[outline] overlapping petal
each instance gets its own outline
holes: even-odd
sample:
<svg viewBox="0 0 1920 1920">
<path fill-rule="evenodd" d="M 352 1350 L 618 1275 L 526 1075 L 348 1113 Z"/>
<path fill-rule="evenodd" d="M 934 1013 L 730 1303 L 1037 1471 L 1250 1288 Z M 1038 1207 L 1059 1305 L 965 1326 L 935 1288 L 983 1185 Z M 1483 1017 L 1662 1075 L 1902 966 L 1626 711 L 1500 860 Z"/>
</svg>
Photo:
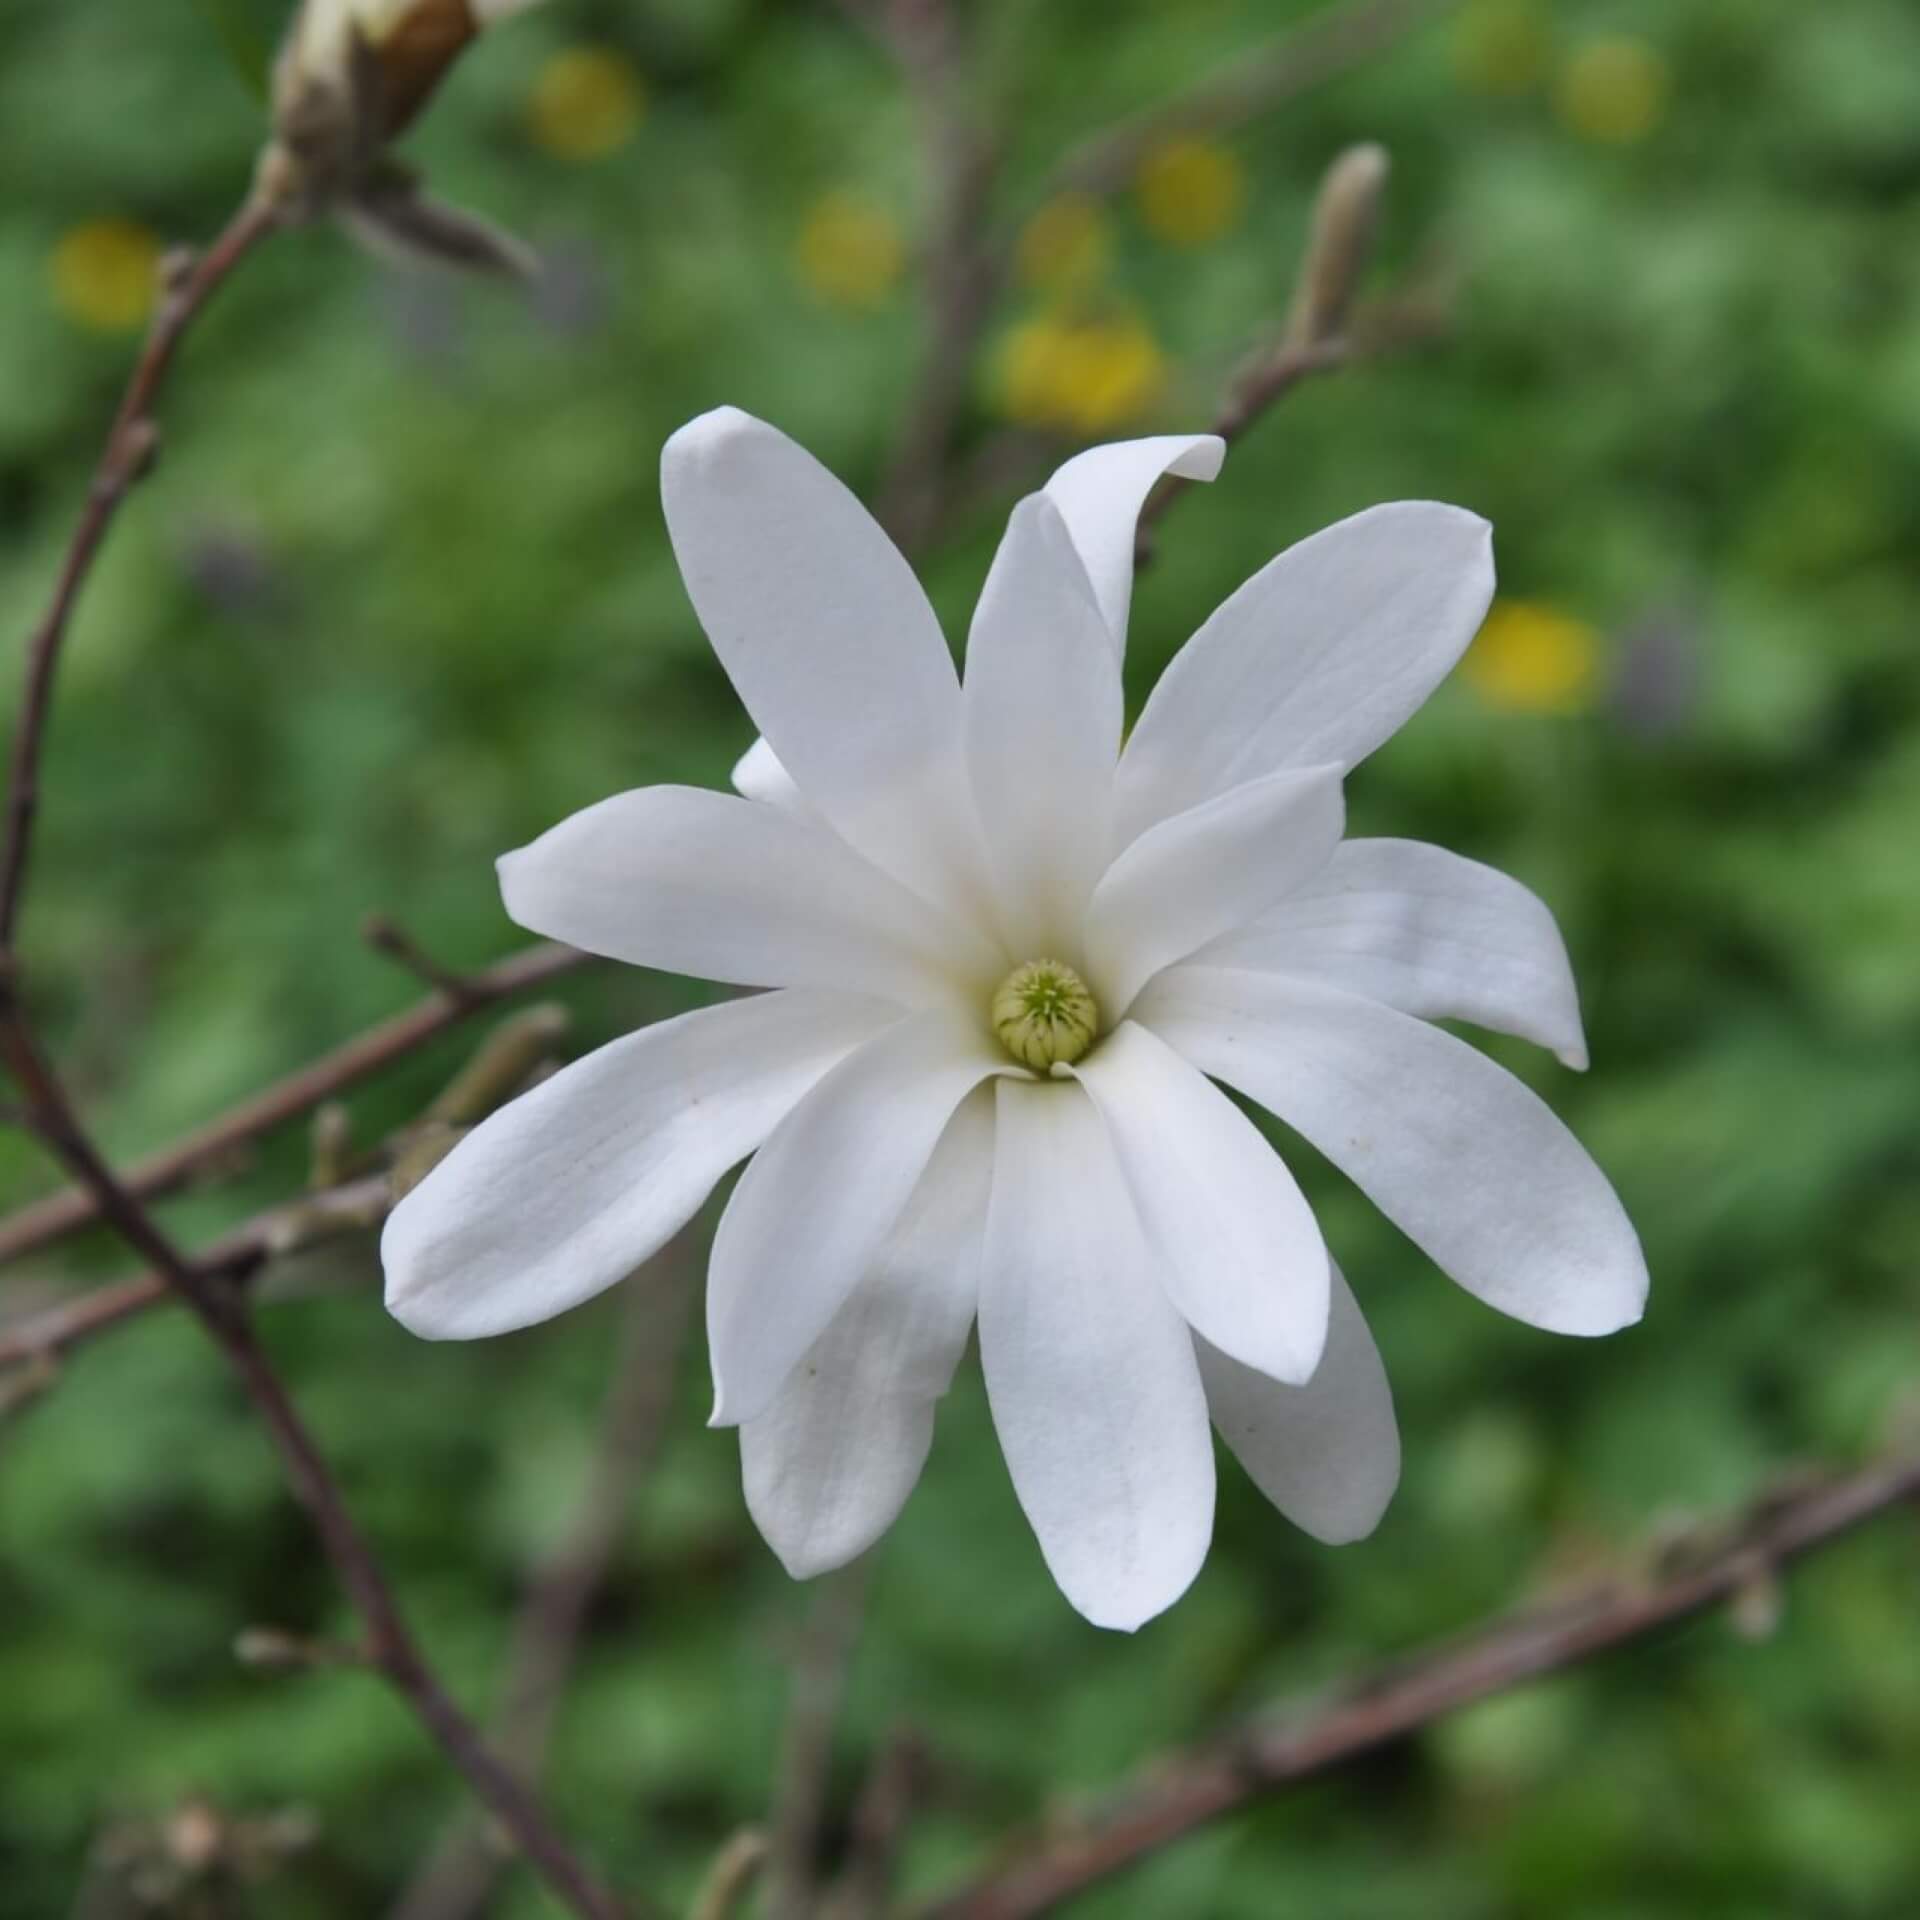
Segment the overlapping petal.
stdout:
<svg viewBox="0 0 1920 1920">
<path fill-rule="evenodd" d="M 1190 965 L 1168 971 L 1143 996 L 1133 1015 L 1205 1072 L 1230 1084 L 1292 1125 L 1361 1187 L 1382 1211 L 1459 1284 L 1501 1311 L 1550 1331 L 1582 1335 L 1606 1334 L 1639 1319 L 1648 1278 L 1637 1236 L 1605 1176 L 1549 1108 L 1520 1082 L 1454 1036 L 1376 1002 L 1313 983 L 1270 974 Z"/>
<path fill-rule="evenodd" d="M 697 614 L 744 705 L 800 791 L 844 839 L 918 892 L 971 903 L 979 880 L 959 753 L 960 690 L 953 662 L 933 611 L 907 562 L 867 510 L 841 482 L 787 436 L 734 408 L 701 415 L 670 438 L 662 455 L 662 500 L 675 553 Z"/>
<path fill-rule="evenodd" d="M 806 804 L 795 783 L 764 738 L 758 738 L 734 764 L 730 777 L 732 786 L 745 798 L 800 811 L 806 811 Z"/>
<path fill-rule="evenodd" d="M 845 1564 L 874 1543 L 891 1525 L 919 1477 L 932 1437 L 936 1402 L 949 1385 L 973 1320 L 993 1157 L 993 1093 L 982 1087 L 964 1099 L 942 1135 L 903 1215 L 871 1269 L 765 1413 L 741 1427 L 743 1477 L 748 1506 L 766 1539 L 795 1578 L 806 1578 Z"/>
<path fill-rule="evenodd" d="M 881 1001 L 795 990 L 728 1003 L 655 1024 L 583 1057 L 495 1114 L 465 1138 L 390 1214 L 382 1239 L 387 1307 L 409 1329 L 427 1338 L 458 1339 L 497 1334 L 547 1319 L 620 1281 L 690 1219 L 726 1170 L 750 1153 L 823 1075 L 899 1015 Z"/>
<path fill-rule="evenodd" d="M 1389 1504 L 1400 1474 L 1400 1444 L 1389 1384 L 1376 1347 L 1346 1281 L 1336 1267 L 1332 1274 L 1331 1310 L 1324 1358 L 1310 1381 L 1301 1386 L 1282 1385 L 1219 1351 L 1201 1338 L 1195 1343 L 1213 1424 L 1261 1491 L 1288 1519 L 1327 1544 L 1346 1544 L 1371 1534 Z"/>
<path fill-rule="evenodd" d="M 1475 634 L 1492 596 L 1491 529 L 1480 517 L 1450 506 L 1411 501 L 1375 507 L 1301 541 L 1249 580 L 1214 613 L 1167 668 L 1147 704 L 1121 763 L 1117 799 L 1120 842 L 1219 793 L 1277 770 L 1332 762 L 1350 768 L 1400 727 L 1451 669 Z"/>
<path fill-rule="evenodd" d="M 1328 1336 L 1329 1261 L 1314 1215 L 1281 1158 L 1234 1103 L 1155 1035 L 1131 1021 L 1122 1023 L 1076 1071 L 1100 1111 L 1162 1283 L 1189 1326 L 1234 1359 L 1274 1379 L 1298 1385 L 1313 1377 Z"/>
<path fill-rule="evenodd" d="M 1205 1401 L 1190 1333 L 1152 1271 L 1151 1256 L 1099 1115 L 1080 1086 L 1003 1080 L 997 1090 L 995 1161 L 979 1302 L 979 1345 L 993 1416 L 1016 1490 L 1053 1577 L 1074 1606 L 1096 1625 L 1132 1630 L 1172 1603 L 1188 1586 L 1204 1560 L 1213 1522 L 1214 1468 Z"/>
<path fill-rule="evenodd" d="M 964 740 L 968 770 L 1007 938 L 1018 952 L 1033 956 L 1075 939 L 1088 897 L 1106 862 L 1112 827 L 1111 794 L 1124 717 L 1119 669 L 1108 631 L 1059 510 L 1043 495 L 1032 495 L 1015 509 L 980 598 L 968 644 L 964 693 Z"/>
<path fill-rule="evenodd" d="M 831 987 L 922 1005 L 957 984 L 972 994 L 1006 965 L 989 942 L 880 871 L 817 821 L 792 811 L 709 790 L 657 785 L 614 796 L 570 817 L 498 863 L 503 898 L 511 917 L 531 931 L 634 964 L 741 985 Z"/>
<path fill-rule="evenodd" d="M 712 1424 L 740 1424 L 762 1414 L 880 1256 L 959 1104 L 972 1089 L 996 1074 L 1019 1072 L 1002 1052 L 990 1047 L 975 1019 L 933 1009 L 908 1017 L 842 1061 L 779 1123 L 739 1180 L 716 1233 L 709 1274 L 707 1327 L 716 1394 Z"/>
<path fill-rule="evenodd" d="M 1126 847 L 1096 887 L 1086 917 L 1085 948 L 1096 994 L 1112 1018 L 1120 1016 L 1152 974 L 1255 919 L 1330 858 L 1344 825 L 1344 799 L 1337 767 L 1282 771 L 1233 789 L 1157 825 Z"/>
<path fill-rule="evenodd" d="M 1058 507 L 1083 562 L 1117 656 L 1125 654 L 1139 513 L 1154 486 L 1168 474 L 1195 481 L 1212 481 L 1220 471 L 1226 443 L 1214 435 L 1168 435 L 1093 447 L 1065 462 L 1048 481 L 1045 491 Z"/>
<path fill-rule="evenodd" d="M 1363 995 L 1423 1019 L 1455 1018 L 1541 1044 L 1577 1070 L 1588 1064 L 1577 995 L 1567 950 L 1548 907 L 1522 884 L 1490 867 L 1423 843 L 1390 838 L 1343 842 L 1323 868 L 1254 924 L 1209 946 L 1198 958 L 1205 964 L 1276 971 Z"/>
</svg>

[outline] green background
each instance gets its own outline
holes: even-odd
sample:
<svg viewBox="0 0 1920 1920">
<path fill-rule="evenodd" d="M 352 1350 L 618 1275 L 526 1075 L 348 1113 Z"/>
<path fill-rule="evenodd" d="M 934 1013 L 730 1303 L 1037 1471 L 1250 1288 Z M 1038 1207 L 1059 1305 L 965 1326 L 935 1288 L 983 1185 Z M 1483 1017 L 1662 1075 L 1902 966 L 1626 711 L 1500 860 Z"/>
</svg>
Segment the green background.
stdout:
<svg viewBox="0 0 1920 1920">
<path fill-rule="evenodd" d="M 1920 14 L 1901 0 L 1571 0 L 1535 11 L 1540 71 L 1510 94 L 1476 86 L 1475 34 L 1515 30 L 1478 7 L 1229 139 L 1251 189 L 1239 224 L 1203 250 L 1164 246 L 1118 195 L 1111 287 L 1146 316 L 1176 371 L 1145 426 L 1201 425 L 1226 367 L 1282 313 L 1314 179 L 1343 143 L 1379 137 L 1396 155 L 1382 274 L 1443 255 L 1459 291 L 1444 344 L 1303 389 L 1173 513 L 1134 610 L 1133 696 L 1223 593 L 1290 539 L 1379 498 L 1444 497 L 1494 520 L 1504 589 L 1587 620 L 1604 637 L 1600 685 L 1578 715 L 1516 713 L 1453 684 L 1350 784 L 1355 829 L 1433 839 L 1518 873 L 1558 911 L 1580 974 L 1595 1066 L 1583 1079 L 1505 1046 L 1612 1173 L 1647 1242 L 1655 1293 L 1643 1326 L 1598 1345 L 1557 1340 L 1498 1318 L 1452 1288 L 1304 1149 L 1294 1156 L 1387 1356 L 1407 1444 L 1403 1490 L 1373 1541 L 1334 1552 L 1296 1535 L 1228 1469 L 1212 1559 L 1187 1599 L 1131 1640 L 1087 1628 L 1052 1588 L 1014 1502 L 969 1361 L 917 1496 L 879 1554 L 833 1782 L 839 1805 L 889 1724 L 925 1729 L 939 1765 L 907 1859 L 911 1886 L 935 1888 L 1004 1832 L 1245 1706 L 1315 1686 L 1750 1495 L 1800 1462 L 1860 1458 L 1912 1413 L 1920 1204 Z M 920 316 L 910 283 L 868 312 L 823 304 L 795 275 L 794 235 L 822 192 L 857 188 L 917 227 L 911 126 L 895 75 L 833 7 L 758 0 L 555 0 L 471 56 L 411 146 L 442 190 L 524 232 L 564 269 L 540 298 L 378 267 L 326 228 L 274 242 L 196 336 L 168 405 L 164 467 L 129 509 L 80 615 L 62 686 L 23 949 L 60 1053 L 115 1152 L 151 1147 L 412 997 L 356 927 L 383 908 L 461 965 L 511 950 L 489 863 L 572 808 L 651 780 L 718 782 L 751 735 L 684 602 L 660 524 L 655 459 L 676 424 L 723 400 L 778 421 L 858 486 L 872 486 L 912 382 Z M 1920 1895 L 1920 1535 L 1893 1518 L 1795 1578 L 1772 1637 L 1748 1645 L 1724 1618 L 1464 1715 L 1419 1740 L 1190 1840 L 1076 1908 L 1090 1915 L 1603 1920 L 1913 1915 Z M 243 1671 L 230 1643 L 249 1624 L 344 1632 L 337 1595 L 222 1367 L 190 1326 L 158 1314 L 80 1354 L 56 1389 L 0 1432 L 0 1916 L 65 1915 L 106 1834 L 202 1793 L 236 1817 L 308 1809 L 318 1836 L 237 1910 L 288 1919 L 379 1912 L 459 1798 L 456 1781 L 371 1679 Z M 48 257 L 75 224 L 117 214 L 179 239 L 209 235 L 245 184 L 258 112 L 188 0 L 4 0 L 0 28 L 0 610 L 16 649 L 44 597 L 133 341 L 80 328 L 49 295 Z M 808 1609 L 746 1520 L 731 1437 L 708 1430 L 696 1337 L 661 1459 L 638 1497 L 558 1732 L 555 1808 L 616 1878 L 681 1901 L 724 1837 L 767 1805 L 792 1641 Z M 263 1328 L 449 1679 L 484 1705 L 525 1573 L 552 1538 L 587 1458 L 619 1303 L 492 1345 L 423 1346 L 385 1318 L 367 1260 L 263 1316 Z M 982 9 L 988 88 L 1014 127 L 1007 208 L 1075 138 L 1254 44 L 1299 5 L 998 0 Z M 636 137 L 592 166 L 530 140 L 525 99 L 540 60 L 579 40 L 625 49 L 649 90 Z M 1554 106 L 1563 63 L 1613 33 L 1647 41 L 1670 76 L 1664 116 L 1634 143 L 1584 140 Z M 293 1188 L 305 1172 L 297 1127 L 238 1178 L 166 1208 L 190 1242 Z M 686 984 L 612 971 L 569 986 L 582 1046 L 692 1001 Z M 927 556 L 931 590 L 959 633 L 1008 501 L 996 498 Z M 416 1112 L 472 1042 L 445 1042 L 351 1100 L 365 1140 Z M 0 1278 L 6 1312 L 125 1268 L 112 1246 L 82 1242 Z M 30 1142 L 0 1139 L 0 1194 L 25 1199 L 49 1180 Z M 553 1911 L 519 1876 L 498 1911 Z M 985 371 L 968 443 L 996 432 Z"/>
</svg>

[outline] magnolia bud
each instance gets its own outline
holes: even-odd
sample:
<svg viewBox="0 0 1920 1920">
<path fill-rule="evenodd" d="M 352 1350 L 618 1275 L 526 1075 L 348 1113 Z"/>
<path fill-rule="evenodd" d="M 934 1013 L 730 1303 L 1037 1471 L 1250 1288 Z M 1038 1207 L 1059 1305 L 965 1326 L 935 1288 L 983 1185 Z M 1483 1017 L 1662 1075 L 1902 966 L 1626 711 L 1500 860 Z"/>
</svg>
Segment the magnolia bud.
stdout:
<svg viewBox="0 0 1920 1920">
<path fill-rule="evenodd" d="M 412 123 L 460 54 L 480 31 L 537 0 L 302 0 L 275 65 L 272 106 L 276 140 L 265 167 L 264 186 L 297 212 L 311 213 L 338 205 L 380 177 L 386 149 Z"/>
<path fill-rule="evenodd" d="M 1379 206 L 1389 172 L 1389 156 L 1380 145 L 1369 143 L 1349 148 L 1337 158 L 1324 177 L 1315 204 L 1309 241 L 1289 328 L 1289 338 L 1297 345 L 1315 345 L 1337 336 L 1344 327 L 1371 254 Z"/>
</svg>

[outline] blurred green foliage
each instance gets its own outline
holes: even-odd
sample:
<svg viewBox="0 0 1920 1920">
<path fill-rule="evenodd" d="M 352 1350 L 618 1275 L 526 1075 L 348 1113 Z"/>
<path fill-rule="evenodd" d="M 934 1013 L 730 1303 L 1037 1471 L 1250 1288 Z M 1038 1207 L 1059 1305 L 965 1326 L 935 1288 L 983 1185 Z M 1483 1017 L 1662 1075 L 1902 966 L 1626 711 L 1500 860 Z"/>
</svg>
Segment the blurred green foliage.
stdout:
<svg viewBox="0 0 1920 1920">
<path fill-rule="evenodd" d="M 1523 712 L 1455 683 L 1351 784 L 1357 829 L 1431 838 L 1516 871 L 1561 914 L 1585 991 L 1595 1067 L 1583 1081 L 1505 1047 L 1615 1175 L 1649 1245 L 1656 1292 L 1642 1328 L 1592 1347 L 1510 1325 L 1450 1288 L 1303 1150 L 1297 1157 L 1391 1366 L 1408 1447 L 1404 1490 L 1374 1541 L 1334 1553 L 1297 1537 L 1229 1470 L 1213 1557 L 1190 1597 L 1131 1641 L 1086 1628 L 1052 1589 L 1010 1494 L 975 1375 L 962 1373 L 922 1488 L 880 1556 L 835 1792 L 899 1719 L 929 1730 L 941 1762 L 908 1877 L 931 1888 L 1003 1831 L 1238 1709 L 1453 1628 L 1549 1578 L 1628 1551 L 1663 1517 L 1734 1503 L 1798 1461 L 1859 1457 L 1913 1404 L 1920 1150 L 1920 15 L 1903 0 L 1483 0 L 1226 143 L 1246 192 L 1206 245 L 1170 245 L 1119 195 L 1094 298 L 1145 322 L 1169 371 L 1143 421 L 1196 426 L 1241 346 L 1277 322 L 1317 172 L 1350 139 L 1392 147 L 1388 272 L 1442 265 L 1459 290 L 1446 344 L 1302 390 L 1174 513 L 1135 606 L 1135 697 L 1206 609 L 1289 539 L 1382 497 L 1439 496 L 1494 519 L 1505 590 L 1586 623 L 1600 651 L 1577 711 Z M 460 963 L 510 949 L 489 862 L 581 803 L 656 779 L 719 783 L 750 732 L 687 610 L 660 525 L 654 459 L 675 424 L 722 400 L 777 420 L 859 486 L 872 483 L 912 383 L 921 321 L 885 236 L 917 229 L 910 120 L 894 75 L 826 0 L 556 0 L 471 56 L 413 144 L 439 188 L 528 233 L 556 264 L 538 298 L 387 272 L 325 230 L 276 241 L 196 336 L 168 407 L 164 471 L 128 512 L 84 606 L 61 688 L 25 946 L 58 1042 L 114 1150 L 152 1146 L 408 998 L 410 985 L 355 935 L 382 908 Z M 1920 1538 L 1895 1520 L 1795 1578 L 1777 1634 L 1747 1646 L 1721 1621 L 1465 1715 L 1410 1747 L 1208 1832 L 1085 1902 L 1087 1915 L 1609 1920 L 1910 1915 L 1920 1906 Z M 344 1631 L 338 1597 L 218 1361 L 164 1313 L 99 1344 L 0 1438 L 0 1916 L 64 1914 L 107 1832 L 202 1793 L 236 1818 L 310 1809 L 316 1836 L 243 1910 L 283 1920 L 379 1912 L 459 1794 L 416 1728 L 368 1679 L 242 1671 L 229 1648 L 248 1624 Z M 43 598 L 132 345 L 110 294 L 128 244 L 210 234 L 246 181 L 258 111 L 189 1 L 7 0 L 0 53 L 0 611 L 18 636 Z M 808 1605 L 753 1535 L 693 1352 L 663 1458 L 639 1500 L 559 1732 L 554 1802 L 615 1876 L 681 1899 L 724 1836 L 766 1806 L 791 1641 Z M 527 1569 L 553 1537 L 589 1450 L 617 1303 L 470 1349 L 416 1344 L 355 1284 L 276 1307 L 263 1325 L 448 1676 L 483 1704 Z M 1065 146 L 1305 13 L 1296 0 L 996 0 L 983 10 L 993 90 L 1013 129 L 1010 206 Z M 610 973 L 572 988 L 582 1045 L 689 1002 L 681 983 Z M 302 1143 L 287 1138 L 240 1179 L 168 1207 L 189 1240 L 298 1183 Z M 999 502 L 931 555 L 932 589 L 957 634 L 990 554 Z M 353 1099 L 363 1139 L 412 1113 L 463 1054 L 452 1041 Z M 808 221 L 829 194 L 872 209 L 848 275 L 806 270 Z M 10 1312 L 125 1264 L 87 1243 L 0 1280 Z M 3 1140 L 0 1193 L 26 1198 L 48 1175 L 27 1142 Z M 989 364 L 968 438 L 997 431 Z M 552 1910 L 517 1879 L 501 1912 Z M 1052 296 L 1014 292 L 1003 330 Z"/>
</svg>

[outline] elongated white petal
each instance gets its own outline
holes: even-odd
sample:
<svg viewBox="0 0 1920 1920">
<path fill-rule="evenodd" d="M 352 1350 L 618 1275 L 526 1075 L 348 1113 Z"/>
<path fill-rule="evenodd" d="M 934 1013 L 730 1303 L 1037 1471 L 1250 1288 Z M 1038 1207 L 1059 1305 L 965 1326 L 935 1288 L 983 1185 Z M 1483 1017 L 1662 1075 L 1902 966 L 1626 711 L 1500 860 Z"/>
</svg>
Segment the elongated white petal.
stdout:
<svg viewBox="0 0 1920 1920">
<path fill-rule="evenodd" d="M 874 1264 L 766 1412 L 740 1428 L 743 1476 L 748 1506 L 765 1538 L 794 1578 L 807 1578 L 845 1564 L 872 1545 L 892 1524 L 917 1480 L 931 1442 L 936 1402 L 949 1386 L 973 1320 L 992 1166 L 993 1096 L 984 1087 L 967 1096 L 948 1124 L 904 1214 Z"/>
<path fill-rule="evenodd" d="M 1337 768 L 1280 772 L 1230 791 L 1150 829 L 1126 848 L 1096 887 L 1086 921 L 1086 949 L 1097 997 L 1111 1016 L 1119 1016 L 1153 973 L 1255 919 L 1326 862 L 1341 837 L 1345 805 Z"/>
<path fill-rule="evenodd" d="M 1313 1376 L 1327 1338 L 1329 1259 L 1313 1213 L 1279 1155 L 1231 1100 L 1157 1037 L 1133 1022 L 1123 1022 L 1077 1070 L 1103 1119 L 1162 1282 L 1186 1322 L 1216 1347 L 1267 1376 L 1298 1385 Z"/>
<path fill-rule="evenodd" d="M 1325 1355 L 1311 1381 L 1303 1386 L 1282 1386 L 1197 1338 L 1196 1347 L 1210 1411 L 1218 1431 L 1262 1492 L 1288 1519 L 1328 1545 L 1364 1539 L 1377 1526 L 1397 1485 L 1400 1468 L 1399 1437 L 1386 1373 L 1356 1301 L 1337 1267 L 1333 1272 L 1331 1313 Z"/>
<path fill-rule="evenodd" d="M 731 773 L 731 784 L 743 797 L 799 811 L 805 811 L 805 802 L 792 778 L 763 737 L 758 739 L 736 762 Z"/>
<path fill-rule="evenodd" d="M 851 491 L 787 436 L 733 408 L 701 415 L 670 438 L 662 456 L 662 499 L 671 538 L 693 606 L 743 703 L 808 802 L 850 843 L 918 892 L 955 901 L 977 884 L 978 853 L 965 803 L 958 678 L 935 615 L 905 559 Z"/>
<path fill-rule="evenodd" d="M 1124 718 L 1120 674 L 1108 633 L 1059 510 L 1042 494 L 1017 505 L 983 590 L 969 638 L 964 693 L 964 740 L 973 796 L 1002 908 L 1002 924 L 1015 951 L 1029 955 L 1053 950 L 1077 935 L 1088 897 L 1106 862 L 1112 827 L 1111 792 Z"/>
<path fill-rule="evenodd" d="M 1197 958 L 1201 964 L 1279 971 L 1375 999 L 1416 1017 L 1460 1019 L 1546 1046 L 1573 1068 L 1585 1068 L 1587 1056 L 1571 964 L 1550 909 L 1523 885 L 1492 868 L 1422 842 L 1364 838 L 1341 844 L 1324 867 L 1255 923 L 1210 945 Z"/>
<path fill-rule="evenodd" d="M 388 1309 L 413 1332 L 432 1339 L 496 1335 L 549 1318 L 625 1277 L 685 1225 L 726 1170 L 750 1153 L 827 1071 L 899 1015 L 883 1002 L 796 990 L 727 1003 L 644 1028 L 577 1061 L 493 1115 L 471 1133 L 392 1211 L 381 1239 Z"/>
<path fill-rule="evenodd" d="M 616 795 L 572 816 L 498 863 L 502 894 L 509 915 L 530 930 L 622 961 L 734 984 L 821 987 L 878 994 L 913 1005 L 989 983 L 1004 962 L 994 949 L 863 859 L 816 820 L 725 793 L 660 785 Z"/>
<path fill-rule="evenodd" d="M 1551 1331 L 1588 1336 L 1609 1333 L 1640 1318 L 1648 1277 L 1638 1239 L 1610 1184 L 1569 1131 L 1531 1090 L 1462 1041 L 1384 1005 L 1306 981 L 1195 965 L 1170 970 L 1144 995 L 1133 1014 L 1205 1072 L 1229 1083 L 1291 1124 L 1361 1187 L 1384 1213 L 1460 1285 L 1503 1312 Z"/>
<path fill-rule="evenodd" d="M 1225 441 L 1213 435 L 1170 435 L 1097 446 L 1070 459 L 1054 473 L 1045 490 L 1059 508 L 1086 569 L 1117 655 L 1124 655 L 1133 579 L 1137 523 L 1141 508 L 1157 482 L 1168 473 L 1195 481 L 1210 481 L 1218 475 L 1225 453 Z"/>
<path fill-rule="evenodd" d="M 712 1425 L 739 1424 L 766 1412 L 793 1371 L 879 1258 L 956 1109 L 969 1091 L 996 1073 L 1018 1070 L 985 1040 L 976 1021 L 959 1015 L 931 1011 L 910 1016 L 843 1061 L 786 1116 L 743 1174 L 718 1227 L 709 1271 L 708 1334 L 716 1394 Z"/>
<path fill-rule="evenodd" d="M 1170 1605 L 1189 1586 L 1204 1558 L 1211 1532 L 1215 1469 L 1192 1337 L 1152 1272 L 1151 1257 L 1099 1115 L 1077 1084 L 1003 1081 L 997 1090 L 997 1141 L 979 1304 L 980 1351 L 993 1417 L 1020 1501 L 1055 1579 L 1071 1603 L 1095 1625 L 1131 1630 Z"/>
<path fill-rule="evenodd" d="M 1151 696 L 1123 756 L 1118 793 L 1120 843 L 1215 794 L 1282 768 L 1358 762 L 1400 727 L 1451 669 L 1478 629 L 1493 592 L 1490 526 L 1477 516 L 1452 507 L 1416 502 L 1377 506 L 1294 545 L 1248 581 L 1215 612 L 1168 667 Z"/>
</svg>

